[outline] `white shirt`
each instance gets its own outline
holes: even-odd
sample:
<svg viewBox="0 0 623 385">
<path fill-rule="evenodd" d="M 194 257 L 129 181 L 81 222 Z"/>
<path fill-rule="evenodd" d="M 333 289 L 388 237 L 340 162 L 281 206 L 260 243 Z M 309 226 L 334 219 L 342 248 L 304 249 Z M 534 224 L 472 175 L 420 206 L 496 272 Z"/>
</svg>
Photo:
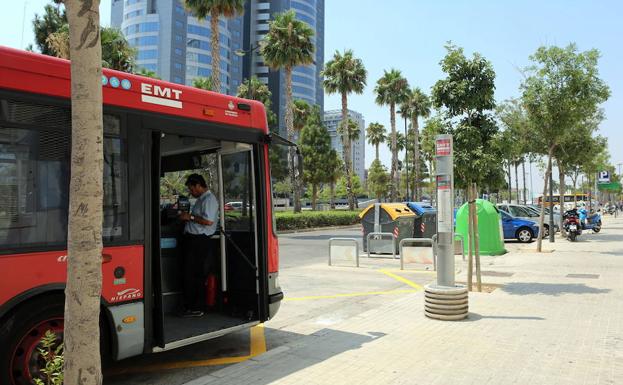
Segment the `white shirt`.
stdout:
<svg viewBox="0 0 623 385">
<path fill-rule="evenodd" d="M 185 226 L 184 233 L 193 234 L 197 235 L 202 234 L 209 236 L 215 233 L 219 216 L 218 203 L 217 199 L 210 191 L 206 191 L 197 199 L 191 210 L 191 215 L 198 216 L 206 220 L 213 221 L 212 225 L 203 225 L 192 221 L 188 221 Z"/>
</svg>

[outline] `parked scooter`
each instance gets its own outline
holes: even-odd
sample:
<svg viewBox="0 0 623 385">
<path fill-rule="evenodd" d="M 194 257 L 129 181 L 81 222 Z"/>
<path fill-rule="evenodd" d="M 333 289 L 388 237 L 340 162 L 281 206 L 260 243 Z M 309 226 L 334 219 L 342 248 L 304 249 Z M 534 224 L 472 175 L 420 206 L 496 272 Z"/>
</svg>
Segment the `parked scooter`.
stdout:
<svg viewBox="0 0 623 385">
<path fill-rule="evenodd" d="M 594 213 L 589 216 L 588 217 L 585 213 L 584 217 L 580 212 L 580 219 L 582 230 L 591 230 L 595 233 L 600 232 L 602 224 L 601 215 L 598 213 Z M 583 208 L 579 210 L 587 211 Z"/>
<path fill-rule="evenodd" d="M 579 219 L 579 215 L 576 209 L 566 211 L 563 215 L 563 226 L 566 232 L 568 240 L 574 242 L 581 233 L 582 231 L 582 226 Z"/>
</svg>

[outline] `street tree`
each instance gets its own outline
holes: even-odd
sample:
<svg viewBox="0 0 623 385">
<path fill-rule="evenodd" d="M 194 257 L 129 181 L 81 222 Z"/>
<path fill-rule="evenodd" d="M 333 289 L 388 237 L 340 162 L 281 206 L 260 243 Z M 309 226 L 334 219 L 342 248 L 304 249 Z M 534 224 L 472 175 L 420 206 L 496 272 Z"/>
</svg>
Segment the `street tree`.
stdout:
<svg viewBox="0 0 623 385">
<path fill-rule="evenodd" d="M 434 175 L 435 143 L 435 137 L 443 132 L 449 131 L 445 124 L 445 120 L 439 115 L 436 115 L 425 121 L 421 137 L 421 150 L 423 157 L 428 164 L 429 172 L 431 176 Z"/>
<path fill-rule="evenodd" d="M 318 190 L 321 183 L 328 182 L 329 178 L 326 166 L 330 162 L 333 155 L 331 152 L 331 138 L 326 128 L 323 124 L 320 115 L 320 111 L 318 106 L 314 106 L 306 123 L 300 132 L 299 146 L 302 154 L 304 167 L 303 178 L 304 183 L 311 185 L 311 196 L 312 210 L 316 210 L 317 206 Z"/>
<path fill-rule="evenodd" d="M 197 77 L 193 79 L 193 87 L 205 90 L 212 91 L 214 90 L 213 82 L 213 78 L 203 77 Z"/>
<path fill-rule="evenodd" d="M 43 54 L 52 56 L 56 56 L 54 51 L 52 50 L 47 41 L 49 36 L 57 32 L 62 28 L 67 25 L 67 16 L 64 8 L 50 4 L 44 6 L 44 12 L 40 17 L 37 13 L 32 22 L 35 40 L 35 44 L 39 51 Z"/>
<path fill-rule="evenodd" d="M 407 92 L 407 99 L 401 104 L 400 109 L 402 117 L 410 120 L 413 133 L 413 150 L 411 153 L 413 154 L 414 174 L 414 181 L 415 185 L 413 192 L 414 200 L 418 201 L 421 197 L 420 182 L 421 178 L 420 159 L 420 148 L 419 127 L 418 118 L 427 118 L 430 114 L 431 103 L 429 97 L 418 87 L 416 87 Z"/>
<path fill-rule="evenodd" d="M 381 124 L 377 122 L 371 122 L 366 130 L 367 134 L 368 144 L 375 146 L 375 159 L 379 161 L 379 145 L 386 140 L 386 132 L 385 127 Z"/>
<path fill-rule="evenodd" d="M 102 380 L 99 343 L 102 269 L 103 178 L 103 133 L 102 88 L 101 84 L 102 70 L 99 9 L 99 1 L 65 0 L 69 30 L 71 58 L 71 109 L 72 119 L 70 191 L 69 195 L 67 280 L 65 291 L 64 338 L 64 385 L 100 385 Z"/>
<path fill-rule="evenodd" d="M 475 52 L 471 59 L 467 58 L 461 48 L 449 43 L 446 47 L 447 53 L 440 63 L 442 69 L 447 78 L 437 81 L 433 87 L 432 96 L 434 107 L 442 109 L 449 124 L 449 133 L 453 135 L 455 184 L 473 193 L 468 194 L 470 233 L 469 239 L 468 288 L 472 288 L 472 245 L 475 252 L 477 276 L 480 290 L 478 229 L 475 202 L 479 190 L 473 186 L 483 186 L 494 169 L 500 169 L 498 154 L 493 151 L 492 140 L 499 130 L 491 115 L 491 110 L 495 109 L 494 89 L 495 73 L 491 63 L 479 54 Z"/>
<path fill-rule="evenodd" d="M 580 122 L 593 116 L 598 113 L 600 104 L 606 101 L 610 94 L 609 88 L 599 77 L 598 67 L 599 51 L 595 49 L 583 52 L 579 52 L 575 44 L 571 44 L 564 48 L 553 46 L 539 48 L 530 58 L 534 64 L 526 69 L 526 76 L 521 86 L 523 103 L 526 108 L 529 119 L 534 128 L 534 141 L 540 144 L 542 153 L 547 155 L 548 163 L 545 175 L 546 180 L 550 178 L 552 167 L 552 161 L 556 147 L 563 143 L 566 135 L 573 135 L 573 130 Z M 544 207 L 542 207 L 539 222 L 542 229 L 544 216 Z M 537 238 L 537 251 L 541 251 L 542 246 L 541 237 Z M 547 195 L 545 190 L 543 196 Z"/>
<path fill-rule="evenodd" d="M 338 51 L 335 52 L 333 58 L 326 63 L 325 67 L 320 76 L 324 78 L 323 85 L 328 94 L 338 93 L 341 97 L 341 114 L 342 112 L 341 126 L 346 126 L 349 120 L 348 115 L 348 95 L 352 93 L 361 94 L 366 85 L 367 77 L 367 72 L 361 59 L 354 57 L 353 50 L 345 50 L 343 54 Z M 355 199 L 352 184 L 352 150 L 351 145 L 352 139 L 348 136 L 349 130 L 342 130 L 342 137 L 344 167 L 348 197 L 349 209 L 353 210 L 355 206 Z"/>
<path fill-rule="evenodd" d="M 220 42 L 219 19 L 222 16 L 226 18 L 232 18 L 241 15 L 244 11 L 244 6 L 245 0 L 182 0 L 185 7 L 200 22 L 210 17 L 211 56 L 211 75 L 213 90 L 216 92 L 222 93 L 220 71 Z"/>
<path fill-rule="evenodd" d="M 293 141 L 295 136 L 293 120 L 292 89 L 292 68 L 301 65 L 305 66 L 313 63 L 315 49 L 313 39 L 314 31 L 308 24 L 296 19 L 295 11 L 291 10 L 283 13 L 274 15 L 274 19 L 269 22 L 269 30 L 262 40 L 260 51 L 266 64 L 275 69 L 283 68 L 285 72 L 286 91 L 285 110 L 285 121 L 289 140 Z M 291 147 L 289 156 L 290 168 L 290 175 L 294 192 L 294 212 L 301 212 L 300 191 L 300 179 L 293 164 L 295 156 L 295 149 Z"/>
<path fill-rule="evenodd" d="M 512 198 L 512 176 L 511 167 L 515 168 L 515 185 L 517 193 L 517 201 L 519 204 L 520 200 L 518 177 L 518 166 L 525 164 L 525 159 L 531 151 L 531 141 L 530 124 L 520 100 L 516 99 L 511 99 L 500 104 L 496 109 L 496 114 L 502 125 L 505 129 L 499 139 L 501 140 L 500 145 L 501 155 L 506 165 L 505 169 L 507 170 L 509 195 L 509 203 Z M 525 188 L 524 190 L 524 202 L 525 200 Z M 524 178 L 524 188 L 525 186 L 525 176 Z"/>
<path fill-rule="evenodd" d="M 314 112 L 312 107 L 309 103 L 304 100 L 300 99 L 295 99 L 292 106 L 293 112 L 293 127 L 296 132 L 300 133 L 307 123 L 307 121 L 311 116 Z"/>
<path fill-rule="evenodd" d="M 385 198 L 389 190 L 390 178 L 386 168 L 378 159 L 375 159 L 370 166 L 368 172 L 368 176 L 367 180 L 369 193 L 376 198 L 378 202 L 381 202 L 381 199 Z"/>
<path fill-rule="evenodd" d="M 390 176 L 392 181 L 390 193 L 390 199 L 394 202 L 397 198 L 397 189 L 399 188 L 398 171 L 398 159 L 396 123 L 396 106 L 402 103 L 406 100 L 409 87 L 408 81 L 402 75 L 401 71 L 394 69 L 390 69 L 390 71 L 384 71 L 384 75 L 378 80 L 374 90 L 376 95 L 376 104 L 383 106 L 388 105 L 390 109 L 391 137 L 390 146 L 392 154 L 392 158 Z"/>
</svg>

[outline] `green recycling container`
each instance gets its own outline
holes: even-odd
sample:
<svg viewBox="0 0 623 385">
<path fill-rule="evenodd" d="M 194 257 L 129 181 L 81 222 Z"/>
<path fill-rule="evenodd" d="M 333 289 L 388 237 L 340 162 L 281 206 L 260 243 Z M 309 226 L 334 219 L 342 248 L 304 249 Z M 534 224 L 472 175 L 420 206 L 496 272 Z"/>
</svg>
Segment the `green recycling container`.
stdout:
<svg viewBox="0 0 623 385">
<path fill-rule="evenodd" d="M 501 255 L 506 253 L 503 240 L 503 234 L 500 214 L 495 205 L 488 201 L 481 199 L 477 199 L 476 202 L 478 221 L 479 247 L 480 255 Z M 458 210 L 456 214 L 456 219 L 455 232 L 464 236 L 464 251 L 467 256 L 469 244 L 468 239 L 468 204 L 464 203 Z"/>
</svg>

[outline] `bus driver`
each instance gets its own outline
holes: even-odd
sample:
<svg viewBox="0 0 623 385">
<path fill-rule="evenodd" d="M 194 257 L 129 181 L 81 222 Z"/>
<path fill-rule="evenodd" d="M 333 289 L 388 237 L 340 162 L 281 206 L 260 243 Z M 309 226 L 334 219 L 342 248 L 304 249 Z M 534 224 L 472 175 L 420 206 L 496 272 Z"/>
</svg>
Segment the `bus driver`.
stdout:
<svg viewBox="0 0 623 385">
<path fill-rule="evenodd" d="M 184 284 L 183 288 L 184 302 L 184 308 L 181 317 L 200 317 L 204 314 L 201 294 L 204 281 L 204 262 L 207 258 L 208 273 L 212 272 L 215 264 L 214 257 L 209 250 L 210 246 L 209 238 L 216 232 L 218 217 L 218 202 L 213 193 L 208 190 L 205 179 L 200 174 L 190 174 L 185 184 L 191 195 L 197 199 L 189 214 L 185 212 L 179 215 L 180 220 L 186 222 L 184 230 L 183 272 Z"/>
</svg>

